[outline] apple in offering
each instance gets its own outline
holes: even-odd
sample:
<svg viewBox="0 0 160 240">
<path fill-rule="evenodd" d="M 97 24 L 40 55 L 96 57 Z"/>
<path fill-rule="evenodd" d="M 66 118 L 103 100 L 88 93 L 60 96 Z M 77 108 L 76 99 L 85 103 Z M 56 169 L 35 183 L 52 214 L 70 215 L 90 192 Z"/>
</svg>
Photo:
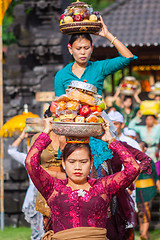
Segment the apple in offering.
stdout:
<svg viewBox="0 0 160 240">
<path fill-rule="evenodd" d="M 52 101 L 50 106 L 50 110 L 52 113 L 56 113 L 56 110 L 58 106 L 58 103 L 54 101 Z"/>
<path fill-rule="evenodd" d="M 80 115 L 85 117 L 89 115 L 91 111 L 90 107 L 87 105 L 83 105 L 80 109 L 79 114 L 80 112 Z"/>
</svg>

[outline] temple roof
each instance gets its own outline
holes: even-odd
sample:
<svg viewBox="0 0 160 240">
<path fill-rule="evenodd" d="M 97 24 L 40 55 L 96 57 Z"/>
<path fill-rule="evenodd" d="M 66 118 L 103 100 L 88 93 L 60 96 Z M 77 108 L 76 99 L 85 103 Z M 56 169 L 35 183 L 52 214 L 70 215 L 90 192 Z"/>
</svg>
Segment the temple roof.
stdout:
<svg viewBox="0 0 160 240">
<path fill-rule="evenodd" d="M 160 0 L 117 0 L 116 2 L 105 9 L 101 13 L 102 17 L 110 32 L 115 36 L 127 46 L 133 46 L 131 47 L 140 46 L 138 47 L 147 46 L 145 47 L 152 46 L 156 46 L 160 45 Z M 109 41 L 107 41 L 103 38 L 97 37 L 97 35 L 94 39 L 94 43 L 95 47 L 101 47 L 112 46 Z"/>
</svg>

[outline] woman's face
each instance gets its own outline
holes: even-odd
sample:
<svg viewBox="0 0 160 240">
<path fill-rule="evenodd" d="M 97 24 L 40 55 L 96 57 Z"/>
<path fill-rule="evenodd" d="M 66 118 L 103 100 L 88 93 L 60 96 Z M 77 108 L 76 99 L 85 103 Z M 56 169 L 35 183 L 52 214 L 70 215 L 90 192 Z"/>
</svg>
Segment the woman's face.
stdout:
<svg viewBox="0 0 160 240">
<path fill-rule="evenodd" d="M 83 65 L 87 64 L 91 56 L 93 49 L 92 45 L 91 47 L 91 42 L 88 40 L 84 38 L 79 38 L 71 45 L 73 46 L 69 47 L 69 51 L 73 56 L 76 62 L 82 65 Z"/>
<path fill-rule="evenodd" d="M 155 118 L 152 116 L 147 116 L 145 121 L 147 126 L 149 127 L 153 127 L 153 126 L 155 122 Z"/>
<path fill-rule="evenodd" d="M 89 156 L 88 150 L 85 148 L 78 148 L 68 156 L 68 157 L 65 161 L 65 163 L 62 159 L 62 165 L 65 170 L 68 177 L 71 181 L 77 184 L 81 184 L 85 183 L 89 174 L 90 168 L 91 170 L 92 163 Z"/>
<path fill-rule="evenodd" d="M 127 98 L 124 102 L 124 107 L 129 108 L 131 107 L 132 103 L 132 99 L 131 98 Z"/>
</svg>

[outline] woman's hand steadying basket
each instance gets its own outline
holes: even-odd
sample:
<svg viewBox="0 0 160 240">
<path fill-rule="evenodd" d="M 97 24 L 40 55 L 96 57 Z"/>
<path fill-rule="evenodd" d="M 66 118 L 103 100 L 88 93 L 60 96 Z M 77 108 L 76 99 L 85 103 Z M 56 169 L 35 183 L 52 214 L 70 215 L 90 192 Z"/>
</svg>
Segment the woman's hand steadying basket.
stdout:
<svg viewBox="0 0 160 240">
<path fill-rule="evenodd" d="M 97 35 L 104 37 L 108 37 L 107 36 L 109 32 L 106 25 L 105 24 L 101 16 L 100 17 L 100 21 L 99 21 L 102 25 L 102 27 L 99 32 L 98 32 L 94 34 Z"/>
<path fill-rule="evenodd" d="M 52 131 L 53 127 L 51 121 L 54 119 L 51 117 L 47 117 L 49 118 L 46 118 L 43 120 L 44 124 L 44 128 L 43 132 L 47 134 L 48 134 Z"/>
<path fill-rule="evenodd" d="M 115 140 L 112 136 L 110 130 L 110 122 L 106 120 L 103 118 L 104 122 L 103 124 L 102 122 L 102 126 L 104 130 L 104 134 L 102 135 L 101 140 L 102 140 L 108 143 L 109 144 L 114 140 Z"/>
</svg>

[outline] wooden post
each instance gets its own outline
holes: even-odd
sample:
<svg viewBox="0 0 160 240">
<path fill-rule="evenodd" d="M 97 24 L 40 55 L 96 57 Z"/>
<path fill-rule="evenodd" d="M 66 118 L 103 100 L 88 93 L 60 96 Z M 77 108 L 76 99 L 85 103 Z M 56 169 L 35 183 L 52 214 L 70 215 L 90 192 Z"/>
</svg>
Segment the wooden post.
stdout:
<svg viewBox="0 0 160 240">
<path fill-rule="evenodd" d="M 3 47 L 2 40 L 2 24 L 5 13 L 9 6 L 9 4 L 13 1 L 11 0 L 0 0 L 0 129 L 2 128 L 3 124 L 3 54 L 2 45 Z M 3 162 L 4 154 L 3 141 L 3 137 L 0 137 L 0 220 L 1 230 L 4 230 L 4 177 Z"/>
<path fill-rule="evenodd" d="M 0 214 L 1 230 L 4 230 L 4 179 L 3 160 L 4 154 L 3 141 L 3 137 L 0 137 Z M 3 70 L 2 72 L 3 66 L 3 58 L 2 41 L 2 26 L 0 23 L 0 129 L 2 128 L 3 124 Z"/>
</svg>

